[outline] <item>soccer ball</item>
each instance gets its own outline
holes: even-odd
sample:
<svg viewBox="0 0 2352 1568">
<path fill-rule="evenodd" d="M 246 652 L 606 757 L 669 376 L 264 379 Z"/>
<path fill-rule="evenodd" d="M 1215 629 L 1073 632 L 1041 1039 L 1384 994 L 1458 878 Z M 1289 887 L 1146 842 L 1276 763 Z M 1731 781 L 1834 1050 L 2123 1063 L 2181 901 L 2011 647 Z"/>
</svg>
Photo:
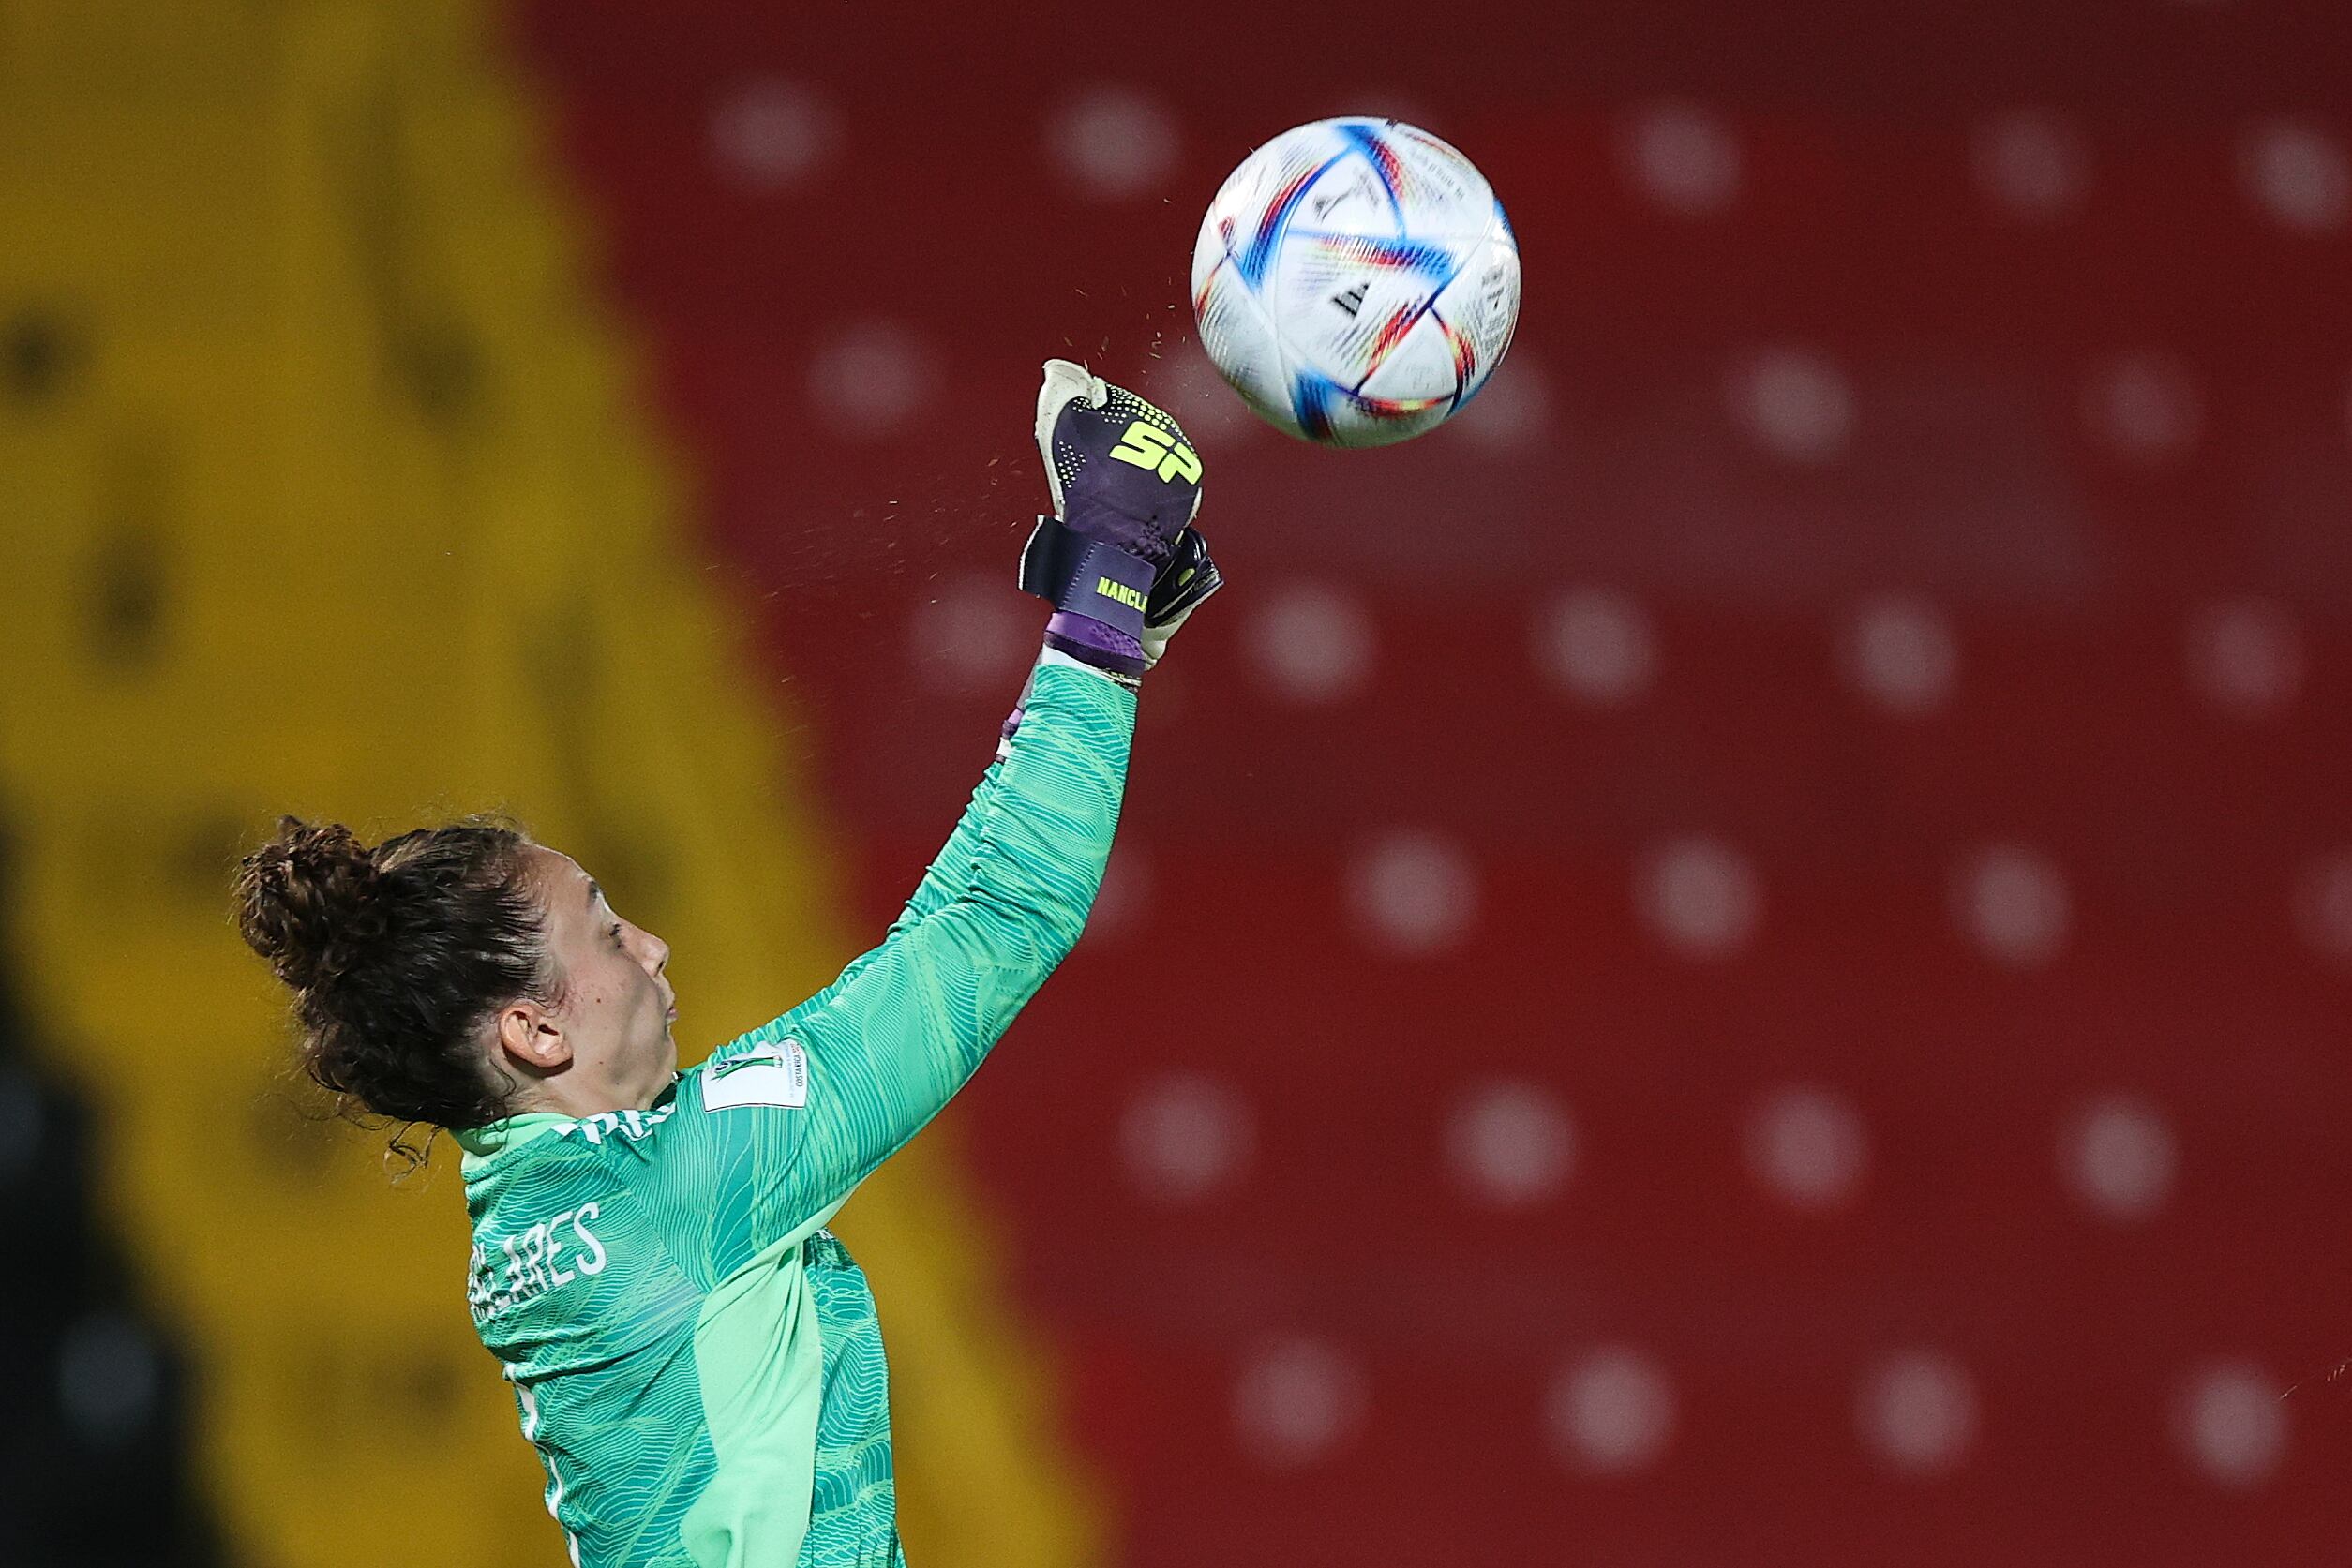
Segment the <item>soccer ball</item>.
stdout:
<svg viewBox="0 0 2352 1568">
<path fill-rule="evenodd" d="M 1191 285 L 1202 345 L 1226 379 L 1259 416 L 1293 436 L 1338 447 L 1381 446 L 1425 433 L 1457 412 L 1480 389 L 1509 345 L 1519 310 L 1521 277 L 1516 238 L 1488 182 L 1461 153 L 1436 137 L 1393 119 L 1349 117 L 1320 121 L 1289 130 L 1251 154 L 1224 183 L 1208 209 L 1196 242 Z"/>
</svg>

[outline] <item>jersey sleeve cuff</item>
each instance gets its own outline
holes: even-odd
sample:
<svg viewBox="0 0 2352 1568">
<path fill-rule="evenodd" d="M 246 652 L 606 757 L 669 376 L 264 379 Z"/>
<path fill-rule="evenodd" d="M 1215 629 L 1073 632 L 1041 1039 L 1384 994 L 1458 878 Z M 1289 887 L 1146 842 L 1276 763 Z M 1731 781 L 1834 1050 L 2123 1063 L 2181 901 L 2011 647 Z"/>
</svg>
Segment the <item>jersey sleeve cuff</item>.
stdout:
<svg viewBox="0 0 2352 1568">
<path fill-rule="evenodd" d="M 1136 678 L 1122 675 L 1074 657 L 1057 649 L 1049 646 L 1041 650 L 1037 664 L 1038 667 L 1058 666 L 1084 671 L 1096 678 L 1131 692 L 1137 690 L 1140 683 Z"/>
</svg>

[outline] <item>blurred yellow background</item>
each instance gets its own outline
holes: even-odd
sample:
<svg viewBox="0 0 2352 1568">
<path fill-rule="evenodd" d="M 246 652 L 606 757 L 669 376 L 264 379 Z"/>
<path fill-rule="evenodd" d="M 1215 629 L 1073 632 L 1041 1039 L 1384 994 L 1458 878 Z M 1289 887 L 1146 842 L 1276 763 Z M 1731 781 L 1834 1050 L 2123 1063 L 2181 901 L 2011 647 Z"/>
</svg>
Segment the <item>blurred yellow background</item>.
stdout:
<svg viewBox="0 0 2352 1568">
<path fill-rule="evenodd" d="M 375 1137 L 321 1119 L 318 1096 L 292 1080 L 283 997 L 235 936 L 226 892 L 232 862 L 283 811 L 350 821 L 370 839 L 429 817 L 502 807 L 594 869 L 623 909 L 673 942 L 685 1038 L 715 1043 L 812 992 L 847 954 L 821 830 L 768 743 L 783 700 L 742 674 L 736 618 L 680 534 L 681 483 L 641 406 L 629 344 L 580 284 L 586 232 L 551 177 L 531 97 L 492 47 L 494 16 L 469 1 L 5 0 L 0 6 L 0 299 L 31 302 L 2 324 L 11 409 L 0 424 L 7 549 L 0 585 L 0 804 L 17 848 L 9 926 L 36 1028 L 106 1131 L 105 1217 L 129 1246 L 138 1293 L 185 1337 L 202 1483 L 231 1561 L 270 1567 L 550 1561 L 562 1540 L 536 1501 L 544 1479 L 463 1308 L 464 1218 L 452 1159 L 395 1187 Z M 1040 1428 L 1028 1360 L 1009 1335 L 935 1135 L 872 1186 L 843 1227 L 884 1290 L 906 1443 L 906 1530 L 971 1563 L 1082 1561 L 1088 1516 Z"/>
</svg>

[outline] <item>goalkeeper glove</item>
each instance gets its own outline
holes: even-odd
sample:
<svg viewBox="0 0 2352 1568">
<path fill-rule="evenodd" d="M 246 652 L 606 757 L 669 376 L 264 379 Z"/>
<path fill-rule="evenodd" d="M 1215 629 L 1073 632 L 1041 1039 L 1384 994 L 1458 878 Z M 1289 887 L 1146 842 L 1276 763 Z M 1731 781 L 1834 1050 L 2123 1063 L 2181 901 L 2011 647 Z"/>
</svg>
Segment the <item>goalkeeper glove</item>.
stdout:
<svg viewBox="0 0 2352 1568">
<path fill-rule="evenodd" d="M 1155 406 L 1065 360 L 1047 361 L 1037 407 L 1036 433 L 1055 506 L 1055 515 L 1041 517 L 1023 554 L 1019 585 L 1055 605 L 1046 638 L 1048 646 L 1116 675 L 1136 678 L 1156 662 L 1177 625 L 1222 582 L 1199 533 L 1189 525 L 1200 503 L 1201 462 L 1175 420 Z"/>
<path fill-rule="evenodd" d="M 1209 555 L 1205 540 L 1196 528 L 1189 526 L 1178 536 L 1171 556 L 1158 575 L 1146 602 L 1140 640 L 1146 670 L 1164 654 L 1167 643 L 1196 606 L 1222 586 L 1221 575 Z"/>
</svg>

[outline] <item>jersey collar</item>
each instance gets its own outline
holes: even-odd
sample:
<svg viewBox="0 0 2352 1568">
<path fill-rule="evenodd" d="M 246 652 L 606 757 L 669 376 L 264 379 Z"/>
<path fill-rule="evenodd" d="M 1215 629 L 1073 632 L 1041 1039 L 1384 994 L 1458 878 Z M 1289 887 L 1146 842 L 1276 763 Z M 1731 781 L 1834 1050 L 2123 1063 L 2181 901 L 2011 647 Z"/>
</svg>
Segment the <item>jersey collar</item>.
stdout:
<svg viewBox="0 0 2352 1568">
<path fill-rule="evenodd" d="M 526 1113 L 470 1129 L 453 1129 L 452 1136 L 465 1153 L 464 1167 L 469 1170 L 492 1157 L 523 1145 L 548 1132 L 577 1124 L 578 1118 L 557 1113 Z M 680 1079 L 676 1077 L 653 1103 L 654 1110 L 674 1098 Z"/>
<path fill-rule="evenodd" d="M 554 1113 L 534 1113 L 516 1115 L 476 1128 L 453 1131 L 452 1136 L 465 1153 L 468 1165 L 520 1146 L 547 1132 L 575 1123 L 577 1118 Z"/>
</svg>

